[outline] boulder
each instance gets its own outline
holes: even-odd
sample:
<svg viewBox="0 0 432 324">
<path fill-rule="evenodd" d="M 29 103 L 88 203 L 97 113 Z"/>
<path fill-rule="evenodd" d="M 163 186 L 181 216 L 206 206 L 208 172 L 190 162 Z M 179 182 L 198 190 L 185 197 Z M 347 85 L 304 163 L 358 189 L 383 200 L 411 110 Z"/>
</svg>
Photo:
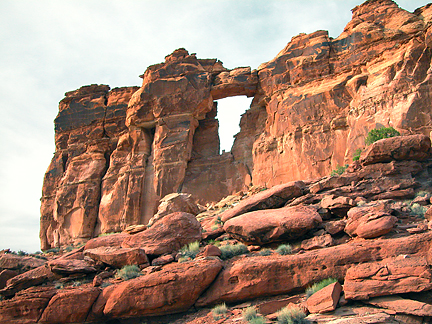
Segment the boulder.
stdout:
<svg viewBox="0 0 432 324">
<path fill-rule="evenodd" d="M 372 298 L 363 302 L 373 305 L 378 307 L 387 309 L 392 310 L 399 314 L 405 314 L 418 316 L 425 317 L 425 316 L 432 317 L 432 305 L 422 302 L 405 298 L 404 298 L 397 295 L 393 296 L 388 296 Z"/>
<path fill-rule="evenodd" d="M 132 248 L 110 247 L 105 246 L 92 249 L 85 250 L 84 255 L 89 257 L 96 261 L 100 261 L 115 268 L 121 268 L 126 265 L 149 265 L 149 261 L 146 255 L 142 249 L 138 248 Z"/>
<path fill-rule="evenodd" d="M 125 233 L 113 233 L 115 234 L 106 235 L 94 238 L 88 241 L 84 247 L 84 250 L 97 248 L 98 247 L 106 246 L 110 247 L 115 246 L 121 246 L 121 244 L 126 238 L 130 237 L 130 235 Z"/>
<path fill-rule="evenodd" d="M 277 208 L 282 206 L 290 199 L 301 196 L 305 187 L 304 183 L 300 181 L 291 182 L 275 186 L 271 188 L 260 192 L 246 199 L 241 201 L 234 207 L 224 212 L 220 216 L 222 221 L 225 222 L 232 218 L 245 213 L 253 211 Z"/>
<path fill-rule="evenodd" d="M 209 244 L 211 245 L 206 245 L 197 255 L 196 257 L 208 257 L 213 256 L 220 257 L 221 255 L 221 251 L 217 246 L 213 245 Z"/>
<path fill-rule="evenodd" d="M 13 254 L 7 253 L 5 254 L 0 254 L 0 269 L 5 269 L 14 270 L 25 271 L 39 267 L 45 264 L 47 260 L 32 257 L 28 256 L 20 256 Z"/>
<path fill-rule="evenodd" d="M 366 299 L 373 297 L 398 294 L 402 293 L 426 291 L 432 289 L 432 272 L 425 257 L 402 255 L 401 256 L 389 258 L 381 261 L 364 263 L 353 266 L 349 268 L 346 274 L 344 284 L 345 299 Z"/>
<path fill-rule="evenodd" d="M 18 275 L 19 273 L 16 271 L 6 269 L 1 271 L 0 272 L 0 289 L 2 289 L 6 286 L 6 282 L 10 279 Z"/>
<path fill-rule="evenodd" d="M 332 235 L 336 235 L 344 231 L 344 230 L 346 226 L 346 220 L 338 220 L 334 221 L 331 221 L 324 223 L 324 227 L 326 231 L 327 232 Z"/>
<path fill-rule="evenodd" d="M 0 293 L 5 296 L 12 296 L 19 291 L 30 287 L 39 285 L 45 282 L 50 281 L 54 279 L 54 275 L 47 266 L 40 266 L 40 267 L 30 270 L 19 275 L 13 277 L 7 281 L 6 286 L 3 290 L 0 290 Z"/>
<path fill-rule="evenodd" d="M 326 195 L 321 201 L 320 206 L 321 204 L 321 208 L 328 209 L 333 214 L 339 217 L 344 217 L 349 209 L 355 206 L 356 204 L 353 200 L 353 199 L 347 197 L 341 196 L 330 195 Z"/>
<path fill-rule="evenodd" d="M 155 215 L 149 220 L 148 225 L 151 226 L 157 221 L 163 217 L 169 214 L 176 212 L 182 212 L 189 213 L 195 215 L 199 214 L 200 210 L 197 205 L 192 199 L 191 194 L 179 193 L 173 193 L 166 196 L 160 200 L 160 204 L 158 207 L 158 211 L 156 215 Z"/>
<path fill-rule="evenodd" d="M 257 244 L 261 245 L 273 242 L 277 242 L 297 239 L 310 230 L 321 224 L 322 220 L 315 208 L 308 206 L 295 206 L 277 209 L 262 210 L 246 213 L 228 220 L 224 225 L 224 230 L 233 237 L 243 242 L 250 244 Z"/>
<path fill-rule="evenodd" d="M 162 266 L 166 264 L 168 264 L 176 260 L 173 255 L 169 254 L 168 254 L 156 258 L 152 260 L 151 265 L 154 266 Z"/>
<path fill-rule="evenodd" d="M 81 323 L 85 322 L 88 314 L 93 304 L 99 295 L 101 289 L 93 287 L 85 288 L 78 287 L 73 289 L 64 289 L 58 292 L 52 297 L 44 311 L 39 321 L 41 323 L 47 324 L 64 323 Z"/>
<path fill-rule="evenodd" d="M 286 294 L 301 290 L 318 281 L 331 277 L 343 282 L 347 270 L 355 264 L 392 257 L 403 254 L 410 255 L 426 255 L 431 247 L 432 232 L 400 238 L 375 240 L 357 242 L 351 242 L 346 244 L 310 251 L 300 254 L 280 256 L 275 255 L 271 258 L 258 256 L 251 258 L 241 258 L 226 263 L 224 268 L 215 281 L 196 303 L 199 307 L 224 302 L 238 302 L 268 296 Z"/>
<path fill-rule="evenodd" d="M 147 230 L 131 236 L 125 239 L 122 244 L 122 247 L 127 248 L 140 248 L 144 250 L 147 255 L 160 255 L 172 253 L 178 250 L 185 245 L 195 241 L 201 241 L 201 233 L 202 229 L 200 224 L 194 215 L 187 213 L 177 212 L 165 216 L 161 220 L 157 222 Z"/>
<path fill-rule="evenodd" d="M 372 144 L 361 154 L 360 161 L 363 165 L 386 162 L 406 160 L 424 161 L 430 157 L 431 151 L 431 141 L 428 136 L 417 134 L 419 135 L 399 136 L 382 139 Z"/>
<path fill-rule="evenodd" d="M 66 276 L 80 273 L 81 274 L 93 273 L 97 271 L 94 265 L 84 260 L 70 259 L 56 259 L 48 262 L 48 266 L 51 272 L 61 275 L 66 275 Z"/>
<path fill-rule="evenodd" d="M 195 302 L 201 294 L 213 281 L 216 276 L 222 268 L 222 263 L 219 259 L 207 258 L 189 262 L 169 264 L 163 267 L 160 271 L 133 279 L 105 288 L 93 307 L 90 319 L 100 319 L 105 317 L 112 318 L 119 318 L 135 316 L 162 315 L 180 312 L 188 310 Z"/>
<path fill-rule="evenodd" d="M 333 245 L 334 241 L 331 235 L 329 234 L 325 234 L 323 235 L 315 236 L 309 239 L 303 240 L 301 244 L 301 249 L 306 250 L 311 250 L 318 249 L 326 247 Z"/>
<path fill-rule="evenodd" d="M 52 296 L 56 293 L 56 289 L 53 287 L 32 287 L 16 294 L 14 298 L 6 300 L 0 302 L 0 323 L 15 324 L 30 324 L 37 323 L 40 318 L 43 311 L 48 304 Z"/>
<path fill-rule="evenodd" d="M 147 229 L 147 227 L 148 226 L 140 224 L 142 225 L 131 225 L 125 228 L 122 232 L 122 233 L 129 234 L 135 234 L 143 231 Z"/>
<path fill-rule="evenodd" d="M 386 234 L 392 230 L 397 221 L 396 217 L 391 215 L 391 210 L 386 202 L 374 202 L 364 206 L 351 208 L 348 212 L 348 218 L 345 229 L 345 232 L 351 236 L 358 236 L 362 238 L 374 238 Z"/>
<path fill-rule="evenodd" d="M 307 299 L 307 308 L 310 313 L 323 313 L 330 312 L 335 310 L 339 300 L 342 291 L 342 287 L 339 282 L 335 282 L 323 288 L 316 292 Z"/>
</svg>

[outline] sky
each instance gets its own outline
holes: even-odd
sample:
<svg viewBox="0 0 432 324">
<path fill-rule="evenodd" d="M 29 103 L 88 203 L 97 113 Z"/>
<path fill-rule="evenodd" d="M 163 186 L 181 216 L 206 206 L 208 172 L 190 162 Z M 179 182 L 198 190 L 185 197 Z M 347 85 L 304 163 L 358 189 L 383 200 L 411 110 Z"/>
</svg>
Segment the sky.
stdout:
<svg viewBox="0 0 432 324">
<path fill-rule="evenodd" d="M 253 69 L 275 57 L 295 35 L 327 29 L 331 37 L 337 38 L 351 18 L 351 9 L 360 4 L 361 0 L 180 0 L 17 0 L 0 0 L 0 218 L 0 250 L 6 248 L 34 252 L 39 250 L 39 211 L 43 177 L 55 150 L 53 121 L 57 114 L 59 101 L 64 97 L 64 93 L 89 84 L 107 84 L 111 87 L 141 85 L 140 76 L 149 65 L 163 62 L 165 56 L 182 47 L 202 58 L 218 58 L 229 69 L 247 65 Z M 219 118 L 222 149 L 229 151 L 232 144 L 232 136 L 237 133 L 240 116 L 250 104 L 250 99 L 243 96 L 219 100 Z M 429 2 L 425 0 L 397 0 L 399 6 L 411 12 Z"/>
</svg>

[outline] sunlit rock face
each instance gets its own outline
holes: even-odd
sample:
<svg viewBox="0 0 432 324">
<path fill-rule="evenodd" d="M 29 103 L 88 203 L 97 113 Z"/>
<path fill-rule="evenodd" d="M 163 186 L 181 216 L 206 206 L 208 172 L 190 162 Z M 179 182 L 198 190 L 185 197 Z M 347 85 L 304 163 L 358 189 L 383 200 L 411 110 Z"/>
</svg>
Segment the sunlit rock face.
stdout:
<svg viewBox="0 0 432 324">
<path fill-rule="evenodd" d="M 372 0 L 354 8 L 352 18 L 338 38 L 332 39 L 325 30 L 294 37 L 276 57 L 253 71 L 249 68 L 226 69 L 217 59 L 199 59 L 184 49 L 178 49 L 165 58 L 165 62 L 148 67 L 144 74 L 142 86 L 111 89 L 104 85 L 90 85 L 68 93 L 59 106 L 59 113 L 55 121 L 56 137 L 56 151 L 45 176 L 41 209 L 41 249 L 84 242 L 100 233 L 117 232 L 130 225 L 147 223 L 157 210 L 158 201 L 166 195 L 175 192 L 189 193 L 199 203 L 219 201 L 223 197 L 252 185 L 269 187 L 293 180 L 313 179 L 329 174 L 332 169 L 351 161 L 355 150 L 364 147 L 364 140 L 368 131 L 378 126 L 392 126 L 403 134 L 429 134 L 432 129 L 430 99 L 431 33 L 432 5 L 427 5 L 411 13 L 400 8 L 391 0 Z M 241 132 L 236 135 L 232 151 L 220 155 L 216 99 L 239 95 L 254 97 L 251 106 L 240 119 Z"/>
</svg>

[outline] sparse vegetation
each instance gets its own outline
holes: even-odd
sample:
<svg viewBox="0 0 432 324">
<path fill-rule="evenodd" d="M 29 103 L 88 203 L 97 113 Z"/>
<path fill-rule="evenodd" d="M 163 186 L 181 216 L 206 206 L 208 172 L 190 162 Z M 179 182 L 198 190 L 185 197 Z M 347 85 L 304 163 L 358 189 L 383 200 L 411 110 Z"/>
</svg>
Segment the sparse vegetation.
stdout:
<svg viewBox="0 0 432 324">
<path fill-rule="evenodd" d="M 141 273 L 140 268 L 136 265 L 125 265 L 127 266 L 123 266 L 118 272 L 117 271 L 116 278 L 120 278 L 124 280 L 129 280 L 137 277 L 141 275 Z"/>
<path fill-rule="evenodd" d="M 64 284 L 59 282 L 55 283 L 55 288 L 58 289 L 63 289 L 64 288 Z"/>
<path fill-rule="evenodd" d="M 266 248 L 263 248 L 265 249 L 261 249 L 259 252 L 259 255 L 262 256 L 268 256 L 272 254 L 271 250 Z"/>
<path fill-rule="evenodd" d="M 222 260 L 226 260 L 238 255 L 246 254 L 249 252 L 245 244 L 238 244 L 232 245 L 228 244 L 226 245 L 220 246 L 221 254 L 221 258 Z"/>
<path fill-rule="evenodd" d="M 374 129 L 368 132 L 365 142 L 367 146 L 381 139 L 393 137 L 398 136 L 400 136 L 400 133 L 392 127 L 381 127 L 383 128 Z"/>
<path fill-rule="evenodd" d="M 302 324 L 309 323 L 309 321 L 305 319 L 306 315 L 300 308 L 296 307 L 286 307 L 282 309 L 279 312 L 277 319 L 277 323 L 280 324 Z"/>
<path fill-rule="evenodd" d="M 103 282 L 100 287 L 103 288 L 108 287 L 109 286 L 113 284 L 109 282 Z"/>
<path fill-rule="evenodd" d="M 225 316 L 228 310 L 226 304 L 224 303 L 217 305 L 212 309 L 213 318 L 214 320 L 218 320 Z"/>
<path fill-rule="evenodd" d="M 424 218 L 424 216 L 428 208 L 417 203 L 414 203 L 409 206 L 410 212 L 410 213 L 412 216 L 416 216 L 422 218 Z"/>
<path fill-rule="evenodd" d="M 257 317 L 251 319 L 248 323 L 251 324 L 264 324 L 266 323 L 266 319 L 265 318 L 261 316 L 257 316 Z"/>
<path fill-rule="evenodd" d="M 306 289 L 306 294 L 307 298 L 308 298 L 316 292 L 329 285 L 337 281 L 337 279 L 333 278 L 328 278 L 314 284 L 310 287 Z"/>
<path fill-rule="evenodd" d="M 17 253 L 18 256 L 26 256 L 29 254 L 24 251 L 20 250 L 19 250 Z"/>
<path fill-rule="evenodd" d="M 181 258 L 194 259 L 199 252 L 200 248 L 200 243 L 197 241 L 196 241 L 188 244 L 181 248 L 180 252 L 181 256 Z"/>
<path fill-rule="evenodd" d="M 257 313 L 255 308 L 251 306 L 252 307 L 247 307 L 247 308 L 243 310 L 242 315 L 243 321 L 248 322 L 253 319 L 258 317 Z"/>
<path fill-rule="evenodd" d="M 281 255 L 286 255 L 291 254 L 292 250 L 292 249 L 291 245 L 287 244 L 280 244 L 276 250 L 277 253 Z"/>
<path fill-rule="evenodd" d="M 346 165 L 342 166 L 337 166 L 337 168 L 331 172 L 331 176 L 342 175 L 348 167 L 347 163 Z"/>
<path fill-rule="evenodd" d="M 361 152 L 362 154 L 362 149 L 358 148 L 354 153 L 353 157 L 353 161 L 358 161 L 360 158 Z"/>
<path fill-rule="evenodd" d="M 43 253 L 47 254 L 48 253 L 59 253 L 60 249 L 59 247 L 54 247 L 56 248 L 52 248 L 45 251 Z"/>
<path fill-rule="evenodd" d="M 110 232 L 106 233 L 102 233 L 97 236 L 99 237 L 108 236 L 116 233 L 114 232 Z"/>
</svg>

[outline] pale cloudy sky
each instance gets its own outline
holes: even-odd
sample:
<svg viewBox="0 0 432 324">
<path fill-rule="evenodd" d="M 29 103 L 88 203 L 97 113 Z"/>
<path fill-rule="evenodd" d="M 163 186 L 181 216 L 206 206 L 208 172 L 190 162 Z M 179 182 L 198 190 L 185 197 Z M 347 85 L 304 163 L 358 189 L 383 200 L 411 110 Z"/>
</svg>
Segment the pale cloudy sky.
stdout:
<svg viewBox="0 0 432 324">
<path fill-rule="evenodd" d="M 321 29 L 326 30 L 336 39 L 351 18 L 351 10 L 363 0 L 212 0 L 48 0 L 0 0 L 0 149 L 0 249 L 7 248 L 32 252 L 39 250 L 39 208 L 43 176 L 54 152 L 54 140 L 53 121 L 57 113 L 59 101 L 64 97 L 64 93 L 92 83 L 107 84 L 112 88 L 121 86 L 140 85 L 142 80 L 137 76 L 144 72 L 147 66 L 164 61 L 165 56 L 177 48 L 184 47 L 191 53 L 197 53 L 198 58 L 219 58 L 228 69 L 243 66 L 256 68 L 262 63 L 272 59 L 298 33 L 310 33 Z M 219 102 L 219 117 L 222 128 L 235 130 L 239 121 L 239 117 L 250 101 L 241 97 Z M 411 12 L 426 4 L 427 0 L 399 0 L 397 4 Z M 224 144 L 226 150 L 230 150 L 230 144 Z"/>
</svg>

